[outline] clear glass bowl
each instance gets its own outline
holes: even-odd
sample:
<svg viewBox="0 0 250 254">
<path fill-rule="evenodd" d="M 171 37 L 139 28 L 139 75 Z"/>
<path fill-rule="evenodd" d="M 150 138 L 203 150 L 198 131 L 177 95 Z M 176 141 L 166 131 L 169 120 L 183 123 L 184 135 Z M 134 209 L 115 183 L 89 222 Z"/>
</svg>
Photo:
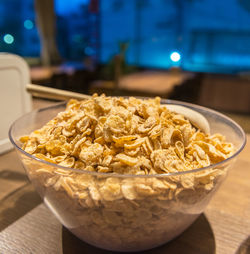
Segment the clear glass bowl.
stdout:
<svg viewBox="0 0 250 254">
<path fill-rule="evenodd" d="M 14 122 L 9 131 L 9 136 L 25 168 L 29 178 L 41 196 L 45 203 L 62 224 L 78 237 L 89 244 L 108 250 L 119 251 L 139 251 L 149 249 L 163 244 L 173 239 L 187 229 L 204 210 L 210 200 L 226 176 L 229 169 L 233 164 L 237 156 L 243 149 L 246 141 L 245 135 L 241 127 L 229 118 L 213 110 L 195 105 L 178 101 L 162 100 L 162 104 L 175 104 L 188 107 L 202 114 L 210 124 L 211 134 L 220 133 L 225 136 L 228 142 L 232 142 L 236 149 L 234 154 L 229 158 L 221 162 L 208 167 L 185 172 L 156 175 L 122 175 L 107 173 L 100 173 L 84 171 L 64 167 L 41 160 L 29 154 L 22 150 L 19 138 L 41 127 L 51 119 L 59 112 L 65 110 L 65 102 L 52 106 L 34 111 L 23 116 Z M 191 177 L 195 185 L 183 188 L 183 183 L 187 183 Z"/>
</svg>

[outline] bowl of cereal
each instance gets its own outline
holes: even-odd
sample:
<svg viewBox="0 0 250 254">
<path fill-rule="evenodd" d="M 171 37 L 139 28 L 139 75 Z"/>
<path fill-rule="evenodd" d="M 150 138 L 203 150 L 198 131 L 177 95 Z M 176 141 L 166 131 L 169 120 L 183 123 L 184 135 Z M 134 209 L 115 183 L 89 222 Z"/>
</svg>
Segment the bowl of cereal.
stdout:
<svg viewBox="0 0 250 254">
<path fill-rule="evenodd" d="M 66 228 L 82 240 L 97 247 L 114 251 L 141 251 L 159 246 L 175 238 L 188 228 L 203 211 L 225 178 L 228 171 L 244 147 L 246 140 L 245 135 L 240 126 L 227 117 L 213 110 L 195 105 L 171 100 L 111 97 L 93 95 L 90 99 L 82 101 L 74 100 L 34 111 L 21 117 L 11 126 L 9 135 L 24 166 L 28 176 L 47 206 Z M 191 118 L 192 112 L 202 116 L 210 126 L 205 130 Z M 173 107 L 183 108 L 191 112 L 190 116 L 173 111 Z"/>
</svg>

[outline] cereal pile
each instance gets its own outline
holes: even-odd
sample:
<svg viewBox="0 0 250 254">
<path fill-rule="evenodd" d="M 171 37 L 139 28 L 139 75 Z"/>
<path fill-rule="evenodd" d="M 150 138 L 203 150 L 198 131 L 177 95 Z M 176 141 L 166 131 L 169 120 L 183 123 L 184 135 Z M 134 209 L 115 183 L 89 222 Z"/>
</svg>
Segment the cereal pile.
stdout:
<svg viewBox="0 0 250 254">
<path fill-rule="evenodd" d="M 40 159 L 63 166 L 78 169 L 83 172 L 88 171 L 108 173 L 106 178 L 104 174 L 98 176 L 94 174 L 84 174 L 43 164 L 40 167 L 31 160 L 26 166 L 31 177 L 36 179 L 46 190 L 49 200 L 62 200 L 63 204 L 58 206 L 69 218 L 73 213 L 74 217 L 69 224 L 72 231 L 81 238 L 95 245 L 114 250 L 137 250 L 146 246 L 145 241 L 152 247 L 172 238 L 186 228 L 203 209 L 220 179 L 225 176 L 226 168 L 213 168 L 193 173 L 178 175 L 164 176 L 165 173 L 176 173 L 208 166 L 224 160 L 232 155 L 234 151 L 233 145 L 226 142 L 224 137 L 220 134 L 208 135 L 197 129 L 184 116 L 170 111 L 160 104 L 160 98 L 143 100 L 134 98 L 116 98 L 93 95 L 91 99 L 83 101 L 69 100 L 65 111 L 60 113 L 40 129 L 35 131 L 28 136 L 20 137 L 24 150 Z M 127 174 L 146 177 L 132 177 Z M 162 177 L 153 176 L 156 174 L 164 175 Z"/>
<path fill-rule="evenodd" d="M 166 173 L 184 171 L 204 167 L 221 161 L 230 156 L 233 150 L 232 144 L 224 142 L 224 137 L 218 134 L 209 136 L 192 127 L 191 123 L 181 115 L 171 112 L 167 108 L 160 105 L 160 98 L 141 100 L 134 98 L 114 98 L 94 95 L 91 100 L 81 101 L 71 100 L 68 104 L 66 110 L 60 113 L 52 120 L 39 130 L 34 131 L 30 136 L 22 137 L 23 149 L 41 159 L 64 166 L 74 168 L 105 173 L 111 172 L 113 173 L 142 175 Z"/>
</svg>

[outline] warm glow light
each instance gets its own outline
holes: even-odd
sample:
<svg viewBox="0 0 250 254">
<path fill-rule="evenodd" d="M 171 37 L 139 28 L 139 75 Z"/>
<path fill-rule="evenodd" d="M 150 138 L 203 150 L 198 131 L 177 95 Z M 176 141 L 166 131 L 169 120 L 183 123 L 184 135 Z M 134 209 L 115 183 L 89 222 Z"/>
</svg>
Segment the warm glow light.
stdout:
<svg viewBox="0 0 250 254">
<path fill-rule="evenodd" d="M 6 44 L 12 44 L 14 42 L 14 38 L 11 34 L 8 34 L 4 35 L 3 39 Z"/>
<path fill-rule="evenodd" d="M 170 56 L 170 58 L 173 62 L 177 62 L 180 61 L 181 57 L 181 55 L 177 52 L 172 52 Z"/>
<path fill-rule="evenodd" d="M 24 21 L 24 27 L 29 30 L 33 28 L 34 26 L 33 22 L 30 20 L 28 19 Z"/>
</svg>

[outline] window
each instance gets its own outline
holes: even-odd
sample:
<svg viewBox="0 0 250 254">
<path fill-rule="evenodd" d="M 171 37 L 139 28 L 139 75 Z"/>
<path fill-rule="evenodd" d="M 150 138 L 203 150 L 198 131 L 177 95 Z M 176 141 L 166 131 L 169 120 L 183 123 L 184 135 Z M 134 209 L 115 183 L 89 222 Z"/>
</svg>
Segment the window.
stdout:
<svg viewBox="0 0 250 254">
<path fill-rule="evenodd" d="M 125 42 L 129 45 L 126 54 L 127 63 L 144 67 L 167 68 L 177 66 L 191 71 L 233 73 L 250 69 L 250 25 L 250 5 L 248 0 L 120 0 L 54 0 L 57 25 L 57 39 L 59 50 L 64 59 L 80 61 L 89 56 L 97 58 L 103 63 L 107 63 L 119 50 L 119 42 Z M 1 0 L 0 5 L 0 51 L 12 52 L 25 56 L 38 57 L 40 50 L 39 37 L 35 23 L 34 0 Z"/>
<path fill-rule="evenodd" d="M 35 24 L 35 17 L 33 4 L 33 0 L 10 0 L 4 0 L 0 2 L 0 52 L 9 52 L 18 54 L 22 56 L 30 56 L 35 57 L 39 56 L 40 47 L 38 35 L 37 30 Z"/>
<path fill-rule="evenodd" d="M 136 0 L 101 0 L 101 61 L 105 62 L 118 51 L 118 45 L 120 41 L 126 41 L 130 44 L 127 53 L 127 59 L 128 63 L 134 64 L 147 67 L 169 68 L 173 66 L 179 66 L 186 70 L 206 72 L 220 72 L 224 73 L 228 72 L 232 73 L 246 70 L 250 68 L 250 26 L 250 5 L 248 0 Z M 177 52 L 178 57 L 173 59 Z"/>
</svg>

